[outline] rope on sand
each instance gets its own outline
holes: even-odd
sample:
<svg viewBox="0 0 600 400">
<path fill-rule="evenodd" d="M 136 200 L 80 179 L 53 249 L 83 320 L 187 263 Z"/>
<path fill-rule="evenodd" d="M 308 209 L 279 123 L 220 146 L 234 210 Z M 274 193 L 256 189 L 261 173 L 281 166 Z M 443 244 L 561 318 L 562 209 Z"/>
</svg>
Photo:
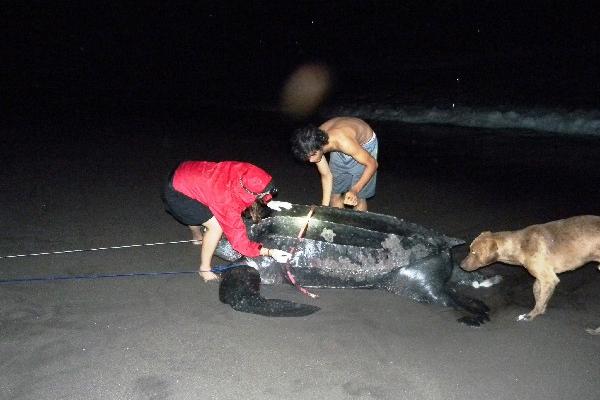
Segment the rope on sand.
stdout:
<svg viewBox="0 0 600 400">
<path fill-rule="evenodd" d="M 122 278 L 146 276 L 154 276 L 152 277 L 161 276 L 175 275 L 188 274 L 197 274 L 199 271 L 171 271 L 169 272 L 140 272 L 128 273 L 106 274 L 81 275 L 71 276 L 50 276 L 35 278 L 18 278 L 14 279 L 0 280 L 0 284 L 32 283 L 37 282 L 62 281 L 79 280 L 88 280 L 114 278 Z"/>
<path fill-rule="evenodd" d="M 133 244 L 117 246 L 102 247 L 85 249 L 80 249 L 66 250 L 47 252 L 34 253 L 13 255 L 1 256 L 0 255 L 0 259 L 7 259 L 27 257 L 36 256 L 53 255 L 97 251 L 119 249 L 132 248 L 148 246 L 153 246 L 173 244 L 177 244 L 194 242 L 196 240 L 192 239 L 193 240 L 185 240 L 164 242 L 160 242 L 140 244 Z"/>
</svg>

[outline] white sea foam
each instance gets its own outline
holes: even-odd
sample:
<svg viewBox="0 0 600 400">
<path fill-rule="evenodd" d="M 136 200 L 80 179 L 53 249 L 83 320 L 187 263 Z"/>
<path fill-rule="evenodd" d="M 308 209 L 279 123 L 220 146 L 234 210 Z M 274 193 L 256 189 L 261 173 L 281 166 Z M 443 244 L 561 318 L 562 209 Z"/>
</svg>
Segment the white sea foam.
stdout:
<svg viewBox="0 0 600 400">
<path fill-rule="evenodd" d="M 326 110 L 326 115 L 350 115 L 370 120 L 377 120 L 398 121 L 417 124 L 440 124 L 484 128 L 501 128 L 520 129 L 574 135 L 600 135 L 600 109 L 582 110 L 584 109 L 568 110 L 541 108 L 521 109 L 481 108 L 458 106 L 451 106 L 447 108 L 407 106 L 395 106 L 387 104 L 365 103 L 349 103 L 347 104 L 333 106 Z"/>
</svg>

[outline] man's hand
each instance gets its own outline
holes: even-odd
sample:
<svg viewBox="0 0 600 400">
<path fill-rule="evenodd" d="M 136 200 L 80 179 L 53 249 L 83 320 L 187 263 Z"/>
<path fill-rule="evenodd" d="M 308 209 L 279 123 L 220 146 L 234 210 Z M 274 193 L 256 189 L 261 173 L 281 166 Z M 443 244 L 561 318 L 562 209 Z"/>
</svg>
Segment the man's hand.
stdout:
<svg viewBox="0 0 600 400">
<path fill-rule="evenodd" d="M 278 249 L 274 249 L 270 251 L 271 253 L 271 257 L 275 259 L 277 262 L 282 263 L 287 263 L 291 257 L 292 255 L 293 254 Z"/>
<path fill-rule="evenodd" d="M 273 210 L 277 211 L 281 211 L 282 208 L 288 209 L 292 209 L 292 204 L 288 202 L 278 201 L 271 201 L 267 203 L 267 207 L 268 207 Z"/>
<path fill-rule="evenodd" d="M 356 193 L 352 191 L 347 191 L 345 194 L 343 202 L 346 205 L 355 207 L 358 203 L 358 200 L 357 193 Z"/>
</svg>

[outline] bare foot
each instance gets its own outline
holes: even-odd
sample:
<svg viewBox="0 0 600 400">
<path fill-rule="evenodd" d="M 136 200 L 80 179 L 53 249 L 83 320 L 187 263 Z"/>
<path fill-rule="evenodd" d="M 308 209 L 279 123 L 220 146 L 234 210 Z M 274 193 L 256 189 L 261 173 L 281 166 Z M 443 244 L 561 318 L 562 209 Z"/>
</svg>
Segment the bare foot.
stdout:
<svg viewBox="0 0 600 400">
<path fill-rule="evenodd" d="M 198 271 L 198 273 L 202 279 L 206 282 L 217 280 L 219 279 L 219 276 L 210 271 Z"/>
</svg>

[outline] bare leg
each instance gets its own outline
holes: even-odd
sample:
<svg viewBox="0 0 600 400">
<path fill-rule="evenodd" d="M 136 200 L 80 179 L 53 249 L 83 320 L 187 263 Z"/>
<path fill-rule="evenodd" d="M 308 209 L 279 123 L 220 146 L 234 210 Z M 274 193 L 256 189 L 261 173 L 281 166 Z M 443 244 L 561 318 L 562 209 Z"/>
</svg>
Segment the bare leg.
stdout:
<svg viewBox="0 0 600 400">
<path fill-rule="evenodd" d="M 331 195 L 330 205 L 333 207 L 340 208 L 344 208 L 343 199 L 343 198 L 340 194 L 336 193 L 335 193 Z"/>
<path fill-rule="evenodd" d="M 204 228 L 202 226 L 194 225 L 190 225 L 189 227 L 192 233 L 193 238 L 194 242 L 193 243 L 194 245 L 198 245 L 202 244 L 203 238 L 203 232 Z"/>
<path fill-rule="evenodd" d="M 341 208 L 346 208 L 346 205 L 344 203 L 344 196 L 341 194 L 332 194 L 330 203 L 332 207 Z M 367 204 L 366 200 L 359 197 L 357 205 L 352 207 L 348 206 L 350 208 L 357 211 L 367 211 Z"/>
<path fill-rule="evenodd" d="M 358 201 L 357 205 L 352 208 L 357 211 L 367 211 L 367 203 L 365 199 L 359 198 L 358 197 Z"/>
<path fill-rule="evenodd" d="M 211 261 L 215 250 L 221 237 L 223 232 L 221 227 L 214 216 L 202 225 L 208 229 L 204 233 L 203 237 L 200 260 L 199 275 L 206 281 L 218 279 L 218 276 L 211 272 L 210 273 L 211 265 Z"/>
</svg>

